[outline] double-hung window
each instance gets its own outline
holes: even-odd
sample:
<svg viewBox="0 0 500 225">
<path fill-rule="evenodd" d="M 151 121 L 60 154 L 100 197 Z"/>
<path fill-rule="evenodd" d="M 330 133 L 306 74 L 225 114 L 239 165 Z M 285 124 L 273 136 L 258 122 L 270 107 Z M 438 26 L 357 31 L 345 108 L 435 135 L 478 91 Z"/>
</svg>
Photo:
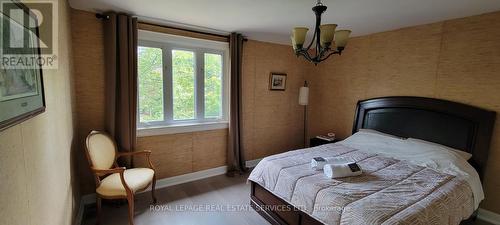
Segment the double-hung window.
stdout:
<svg viewBox="0 0 500 225">
<path fill-rule="evenodd" d="M 224 128 L 227 127 L 228 105 L 228 83 L 229 64 L 228 55 L 228 43 L 197 39 L 139 30 L 138 56 L 138 135 L 142 136 Z"/>
</svg>

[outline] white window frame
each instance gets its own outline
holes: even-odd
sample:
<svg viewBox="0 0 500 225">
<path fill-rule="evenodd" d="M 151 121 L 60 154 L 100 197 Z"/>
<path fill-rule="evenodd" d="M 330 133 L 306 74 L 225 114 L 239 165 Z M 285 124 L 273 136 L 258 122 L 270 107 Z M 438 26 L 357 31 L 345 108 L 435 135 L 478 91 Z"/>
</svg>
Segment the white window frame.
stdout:
<svg viewBox="0 0 500 225">
<path fill-rule="evenodd" d="M 229 106 L 229 75 L 230 71 L 229 46 L 228 42 L 220 42 L 186 37 L 142 30 L 138 30 L 138 45 L 146 47 L 162 48 L 163 80 L 163 97 L 164 121 L 159 121 L 140 123 L 139 106 L 139 100 L 137 106 L 137 136 L 150 136 L 166 134 L 180 133 L 218 129 L 223 129 L 228 127 Z M 195 56 L 195 119 L 191 120 L 173 120 L 172 63 L 172 50 L 185 50 L 194 52 Z M 212 53 L 222 55 L 222 86 L 222 117 L 217 119 L 205 118 L 204 73 L 204 53 Z"/>
</svg>

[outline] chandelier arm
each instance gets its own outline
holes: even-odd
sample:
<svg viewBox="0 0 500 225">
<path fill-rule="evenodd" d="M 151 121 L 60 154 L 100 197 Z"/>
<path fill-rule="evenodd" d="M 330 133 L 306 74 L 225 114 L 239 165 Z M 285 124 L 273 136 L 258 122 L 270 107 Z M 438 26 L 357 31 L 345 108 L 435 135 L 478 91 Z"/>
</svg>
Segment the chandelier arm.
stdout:
<svg viewBox="0 0 500 225">
<path fill-rule="evenodd" d="M 306 58 L 307 60 L 312 61 L 313 61 L 313 60 L 309 54 L 308 51 L 300 51 L 299 54 L 300 54 Z"/>
<path fill-rule="evenodd" d="M 329 58 L 331 56 L 335 54 L 339 54 L 339 52 L 338 51 L 334 51 L 332 52 L 325 57 L 326 58 L 320 59 L 320 62 L 325 60 Z"/>
<path fill-rule="evenodd" d="M 302 55 L 308 60 L 314 62 L 312 61 L 316 61 L 316 60 L 315 56 L 314 58 L 310 55 L 308 51 L 304 51 L 303 53 L 302 51 Z"/>
<path fill-rule="evenodd" d="M 329 52 L 330 49 L 328 47 L 326 48 L 322 48 L 320 49 L 320 53 L 318 57 L 320 59 L 328 52 Z"/>
<path fill-rule="evenodd" d="M 324 49 L 320 47 L 318 50 L 318 47 L 316 47 L 315 55 L 314 57 L 314 61 L 319 62 L 321 61 L 321 59 L 327 51 L 327 50 Z"/>
</svg>

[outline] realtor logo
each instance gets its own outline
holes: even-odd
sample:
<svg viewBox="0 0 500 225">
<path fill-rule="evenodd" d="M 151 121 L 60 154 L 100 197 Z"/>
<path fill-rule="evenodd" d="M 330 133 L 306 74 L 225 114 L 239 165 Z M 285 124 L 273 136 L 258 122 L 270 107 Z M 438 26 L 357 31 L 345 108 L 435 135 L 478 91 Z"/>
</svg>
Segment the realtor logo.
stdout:
<svg viewBox="0 0 500 225">
<path fill-rule="evenodd" d="M 22 2 L 27 8 L 22 7 L 19 3 L 7 0 L 1 0 L 1 42 L 1 57 L 0 66 L 4 68 L 13 69 L 21 69 L 41 66 L 45 69 L 57 69 L 58 37 L 58 27 L 56 23 L 58 10 L 57 5 L 57 1 L 34 1 Z"/>
</svg>

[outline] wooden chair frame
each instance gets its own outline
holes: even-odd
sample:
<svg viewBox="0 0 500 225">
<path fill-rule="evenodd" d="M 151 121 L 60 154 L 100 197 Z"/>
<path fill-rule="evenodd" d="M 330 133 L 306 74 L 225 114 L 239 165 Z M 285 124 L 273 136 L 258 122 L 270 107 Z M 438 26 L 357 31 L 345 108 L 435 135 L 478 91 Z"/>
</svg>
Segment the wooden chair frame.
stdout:
<svg viewBox="0 0 500 225">
<path fill-rule="evenodd" d="M 128 203 L 129 224 L 134 225 L 134 193 L 127 184 L 124 177 L 124 173 L 127 167 L 119 167 L 117 163 L 117 159 L 121 157 L 126 157 L 128 156 L 133 157 L 138 155 L 142 155 L 146 156 L 149 166 L 154 172 L 153 178 L 151 182 L 145 187 L 135 192 L 140 192 L 146 190 L 151 184 L 152 188 L 151 193 L 152 195 L 153 203 L 156 203 L 157 201 L 155 193 L 156 179 L 156 171 L 152 163 L 150 158 L 151 152 L 150 150 L 146 150 L 131 152 L 119 152 L 115 140 L 110 135 L 106 133 L 101 131 L 97 131 L 93 130 L 88 135 L 86 139 L 86 143 L 85 147 L 86 151 L 86 156 L 95 179 L 96 187 L 97 189 L 99 187 L 101 182 L 101 178 L 115 173 L 119 173 L 121 182 L 124 187 L 126 192 L 126 196 L 103 196 L 96 192 L 97 217 L 96 224 L 99 224 L 101 215 L 101 199 L 126 199 Z M 104 135 L 111 139 L 115 148 L 115 157 L 113 165 L 114 168 L 106 169 L 95 169 L 90 156 L 88 147 L 90 139 L 93 135 L 98 135 L 96 134 Z"/>
</svg>

